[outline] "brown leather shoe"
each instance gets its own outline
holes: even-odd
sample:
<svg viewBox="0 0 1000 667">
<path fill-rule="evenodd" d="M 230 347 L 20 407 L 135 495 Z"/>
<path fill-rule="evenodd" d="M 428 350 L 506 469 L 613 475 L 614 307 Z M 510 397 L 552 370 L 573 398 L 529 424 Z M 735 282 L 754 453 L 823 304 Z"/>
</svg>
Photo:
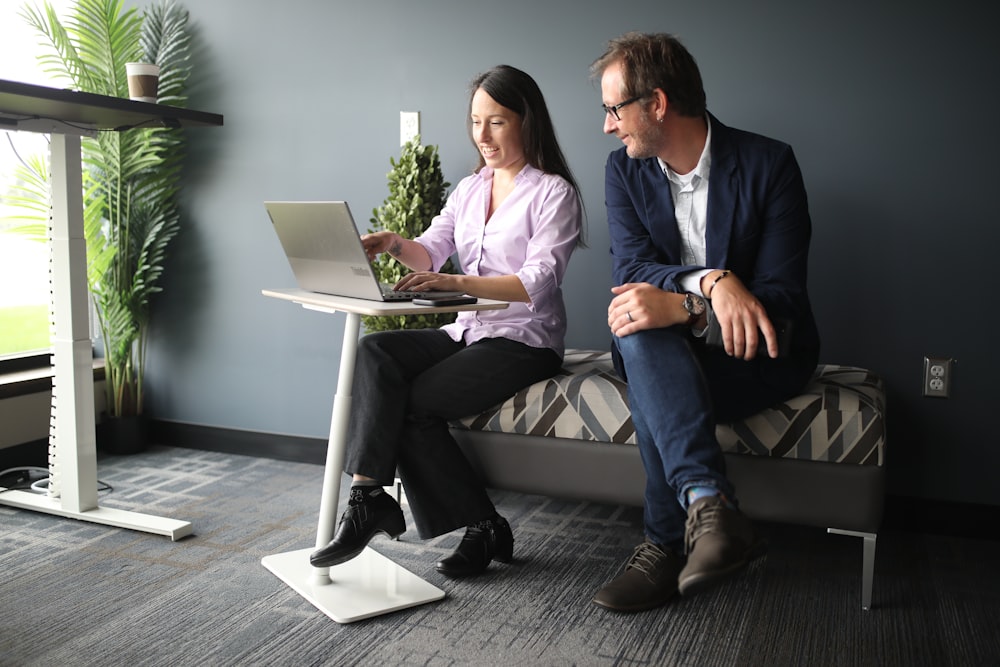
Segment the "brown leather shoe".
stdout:
<svg viewBox="0 0 1000 667">
<path fill-rule="evenodd" d="M 624 572 L 603 587 L 593 598 L 594 603 L 616 611 L 633 612 L 651 609 L 665 604 L 677 591 L 677 579 L 683 565 L 683 557 L 669 548 L 659 546 L 648 541 L 644 542 L 636 547 L 625 567 Z"/>
<path fill-rule="evenodd" d="M 742 568 L 753 558 L 764 552 L 765 543 L 758 539 L 749 519 L 738 510 L 728 506 L 722 496 L 707 496 L 699 499 L 689 506 L 685 537 L 685 550 L 687 554 L 687 564 L 679 574 L 678 587 L 681 595 L 689 595 L 705 590 Z"/>
</svg>

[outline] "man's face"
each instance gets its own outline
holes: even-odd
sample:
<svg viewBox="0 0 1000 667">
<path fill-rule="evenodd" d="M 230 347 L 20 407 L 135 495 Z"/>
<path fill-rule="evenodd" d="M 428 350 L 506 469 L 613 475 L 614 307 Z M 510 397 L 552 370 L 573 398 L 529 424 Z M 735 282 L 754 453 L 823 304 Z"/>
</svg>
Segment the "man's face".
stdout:
<svg viewBox="0 0 1000 667">
<path fill-rule="evenodd" d="M 625 144 L 628 156 L 635 159 L 656 157 L 661 140 L 660 126 L 652 120 L 646 108 L 647 100 L 639 100 L 621 107 L 617 111 L 618 118 L 611 112 L 605 115 L 603 131 L 608 134 L 614 134 Z M 620 61 L 610 64 L 604 71 L 601 78 L 602 101 L 608 107 L 612 107 L 625 101 L 623 80 Z"/>
</svg>

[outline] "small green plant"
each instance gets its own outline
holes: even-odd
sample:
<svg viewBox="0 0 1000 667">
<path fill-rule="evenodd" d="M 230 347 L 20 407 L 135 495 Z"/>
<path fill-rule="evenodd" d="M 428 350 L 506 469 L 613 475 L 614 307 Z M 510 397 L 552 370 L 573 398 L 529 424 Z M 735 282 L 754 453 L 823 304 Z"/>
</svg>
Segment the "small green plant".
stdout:
<svg viewBox="0 0 1000 667">
<path fill-rule="evenodd" d="M 399 159 L 389 158 L 392 168 L 387 175 L 390 194 L 379 208 L 373 210 L 369 232 L 386 231 L 394 232 L 406 239 L 413 239 L 425 231 L 444 205 L 449 184 L 444 179 L 436 146 L 422 146 L 418 135 L 402 146 Z M 404 316 L 361 317 L 367 332 L 438 327 L 454 321 L 455 313 Z M 381 253 L 373 263 L 375 274 L 382 283 L 394 284 L 410 271 L 387 253 Z M 444 273 L 455 273 L 454 267 L 450 259 L 440 270 Z"/>
</svg>

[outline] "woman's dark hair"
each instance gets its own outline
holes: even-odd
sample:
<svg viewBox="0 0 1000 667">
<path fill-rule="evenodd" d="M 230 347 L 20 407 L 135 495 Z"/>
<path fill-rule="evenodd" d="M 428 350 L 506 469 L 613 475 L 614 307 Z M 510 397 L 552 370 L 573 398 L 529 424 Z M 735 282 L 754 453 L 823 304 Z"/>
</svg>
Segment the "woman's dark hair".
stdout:
<svg viewBox="0 0 1000 667">
<path fill-rule="evenodd" d="M 604 54 L 591 65 L 591 74 L 598 79 L 607 67 L 616 62 L 621 62 L 624 88 L 621 92 L 624 98 L 649 95 L 656 88 L 661 89 L 679 115 L 690 117 L 703 117 L 706 112 L 706 97 L 699 69 L 693 57 L 675 36 L 663 33 L 647 34 L 631 32 L 611 40 Z"/>
<path fill-rule="evenodd" d="M 555 130 L 542 92 L 531 76 L 516 68 L 506 65 L 498 65 L 474 78 L 470 85 L 469 123 L 471 138 L 471 103 L 476 91 L 482 88 L 496 103 L 520 115 L 523 146 L 527 163 L 544 172 L 559 175 L 571 184 L 580 199 L 581 209 L 583 204 L 578 185 L 570 169 L 558 143 Z M 485 165 L 485 161 L 477 146 L 479 157 L 477 172 Z M 585 247 L 584 234 L 581 228 L 580 245 Z"/>
<path fill-rule="evenodd" d="M 521 118 L 522 139 L 527 162 L 543 172 L 558 174 L 579 190 L 558 143 L 553 125 L 542 93 L 534 80 L 524 72 L 508 65 L 499 65 L 478 76 L 472 81 L 470 95 L 470 117 L 471 113 L 471 98 L 480 87 L 498 104 L 518 114 Z M 486 164 L 480 153 L 479 170 Z"/>
</svg>

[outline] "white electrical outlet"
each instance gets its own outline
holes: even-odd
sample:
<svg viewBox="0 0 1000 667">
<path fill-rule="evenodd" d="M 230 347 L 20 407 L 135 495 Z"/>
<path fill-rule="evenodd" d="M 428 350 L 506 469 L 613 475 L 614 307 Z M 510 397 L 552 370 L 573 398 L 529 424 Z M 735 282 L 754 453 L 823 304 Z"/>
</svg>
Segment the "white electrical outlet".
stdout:
<svg viewBox="0 0 1000 667">
<path fill-rule="evenodd" d="M 400 146 L 404 145 L 420 133 L 420 111 L 409 112 L 400 111 Z"/>
<path fill-rule="evenodd" d="M 923 396 L 948 398 L 950 394 L 952 369 L 953 359 L 924 357 Z"/>
</svg>

